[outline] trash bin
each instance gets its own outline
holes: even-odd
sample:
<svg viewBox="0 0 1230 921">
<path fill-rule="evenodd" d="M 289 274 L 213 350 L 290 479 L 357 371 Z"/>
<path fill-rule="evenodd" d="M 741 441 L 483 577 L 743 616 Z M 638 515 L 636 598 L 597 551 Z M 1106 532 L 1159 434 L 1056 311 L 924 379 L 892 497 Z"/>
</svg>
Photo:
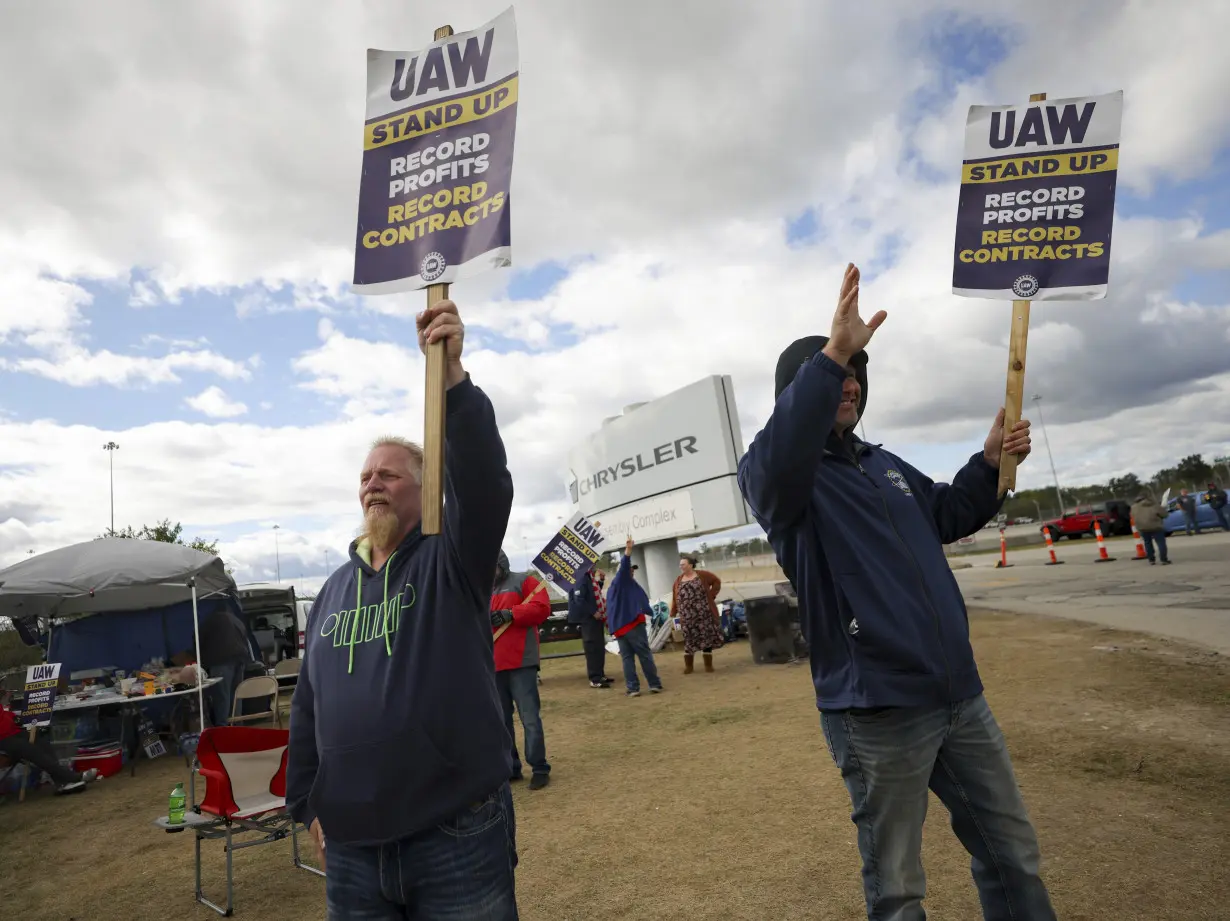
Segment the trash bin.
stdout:
<svg viewBox="0 0 1230 921">
<path fill-rule="evenodd" d="M 744 605 L 748 635 L 754 661 L 758 664 L 784 664 L 796 659 L 795 642 L 797 615 L 786 597 L 780 595 L 745 600 Z"/>
</svg>

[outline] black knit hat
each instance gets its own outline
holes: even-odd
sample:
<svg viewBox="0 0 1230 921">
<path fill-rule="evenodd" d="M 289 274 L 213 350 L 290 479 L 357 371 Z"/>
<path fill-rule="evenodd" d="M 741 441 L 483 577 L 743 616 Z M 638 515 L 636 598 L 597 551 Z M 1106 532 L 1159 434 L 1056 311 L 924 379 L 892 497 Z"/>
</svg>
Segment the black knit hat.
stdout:
<svg viewBox="0 0 1230 921">
<path fill-rule="evenodd" d="M 793 380 L 802 364 L 824 348 L 830 338 L 826 336 L 809 336 L 795 340 L 780 354 L 775 373 L 775 401 Z M 866 368 L 868 361 L 868 355 L 863 349 L 851 356 L 850 363 L 854 368 L 856 379 L 859 383 L 861 392 L 858 413 L 861 419 L 867 404 L 868 388 Z"/>
</svg>

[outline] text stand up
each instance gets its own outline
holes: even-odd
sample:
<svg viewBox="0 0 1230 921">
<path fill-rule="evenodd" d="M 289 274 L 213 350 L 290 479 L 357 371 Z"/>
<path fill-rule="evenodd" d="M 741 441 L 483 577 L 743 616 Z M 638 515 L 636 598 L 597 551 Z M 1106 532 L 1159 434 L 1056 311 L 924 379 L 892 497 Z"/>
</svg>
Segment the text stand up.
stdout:
<svg viewBox="0 0 1230 921">
<path fill-rule="evenodd" d="M 427 346 L 424 417 L 424 464 L 422 480 L 422 533 L 426 535 L 441 534 L 443 495 L 445 448 L 446 353 L 445 342 L 439 341 Z M 430 308 L 449 297 L 449 284 L 432 284 L 427 287 L 426 307 Z M 437 41 L 455 34 L 449 24 L 436 29 L 432 40 Z"/>
<path fill-rule="evenodd" d="M 1005 437 L 1022 417 L 1027 347 L 1031 302 L 1027 300 L 1013 300 L 1012 305 L 1012 315 L 1006 387 L 1004 429 Z M 998 483 L 998 496 L 1003 497 L 1008 491 L 1015 491 L 1018 456 L 1001 452 Z M 1030 95 L 1030 102 L 1045 101 L 1045 92 Z"/>
</svg>

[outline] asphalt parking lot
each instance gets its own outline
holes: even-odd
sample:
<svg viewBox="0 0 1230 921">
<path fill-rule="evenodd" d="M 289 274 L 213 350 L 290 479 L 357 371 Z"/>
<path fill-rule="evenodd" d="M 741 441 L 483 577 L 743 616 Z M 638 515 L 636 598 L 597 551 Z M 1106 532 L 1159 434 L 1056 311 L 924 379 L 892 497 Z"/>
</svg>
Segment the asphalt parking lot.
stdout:
<svg viewBox="0 0 1230 921">
<path fill-rule="evenodd" d="M 1112 540 L 1106 545 L 1115 562 L 1095 563 L 1099 555 L 1096 541 L 1059 541 L 1054 548 L 1062 565 L 1050 566 L 1045 548 L 1011 549 L 1008 555 L 1009 569 L 997 569 L 998 555 L 986 554 L 963 557 L 959 562 L 970 566 L 954 572 L 969 606 L 1034 614 L 1048 614 L 1193 642 L 1230 656 L 1230 532 L 1206 532 L 1199 536 L 1174 535 L 1168 542 L 1172 566 L 1150 565 L 1145 561 L 1134 561 L 1135 543 L 1131 538 Z"/>
</svg>

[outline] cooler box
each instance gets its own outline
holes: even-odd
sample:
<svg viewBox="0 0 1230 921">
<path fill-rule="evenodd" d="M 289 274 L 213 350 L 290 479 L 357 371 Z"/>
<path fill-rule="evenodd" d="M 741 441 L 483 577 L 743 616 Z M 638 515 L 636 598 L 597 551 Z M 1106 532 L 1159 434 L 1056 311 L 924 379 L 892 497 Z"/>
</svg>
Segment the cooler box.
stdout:
<svg viewBox="0 0 1230 921">
<path fill-rule="evenodd" d="M 120 745 L 109 748 L 79 751 L 77 756 L 72 760 L 72 770 L 82 773 L 91 769 L 97 770 L 100 777 L 109 777 L 120 773 L 123 768 L 123 755 Z"/>
</svg>

